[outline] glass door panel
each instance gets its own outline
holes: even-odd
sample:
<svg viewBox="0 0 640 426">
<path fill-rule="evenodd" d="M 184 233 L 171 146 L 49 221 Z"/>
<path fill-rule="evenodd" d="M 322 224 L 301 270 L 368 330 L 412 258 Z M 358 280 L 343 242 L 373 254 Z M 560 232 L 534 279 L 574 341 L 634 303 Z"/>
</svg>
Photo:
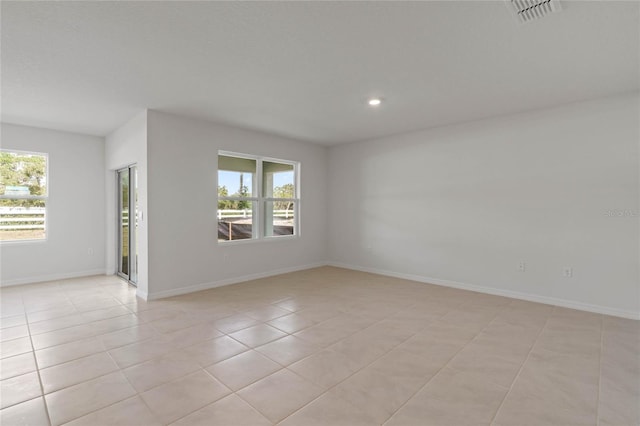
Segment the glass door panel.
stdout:
<svg viewBox="0 0 640 426">
<path fill-rule="evenodd" d="M 129 277 L 129 168 L 118 171 L 118 184 L 119 204 L 118 209 L 119 225 L 118 229 L 119 235 L 119 257 L 118 274 L 128 279 Z"/>
<path fill-rule="evenodd" d="M 138 216 L 137 193 L 137 170 L 135 165 L 117 171 L 118 191 L 118 265 L 117 274 L 135 285 L 137 281 L 137 236 Z"/>
</svg>

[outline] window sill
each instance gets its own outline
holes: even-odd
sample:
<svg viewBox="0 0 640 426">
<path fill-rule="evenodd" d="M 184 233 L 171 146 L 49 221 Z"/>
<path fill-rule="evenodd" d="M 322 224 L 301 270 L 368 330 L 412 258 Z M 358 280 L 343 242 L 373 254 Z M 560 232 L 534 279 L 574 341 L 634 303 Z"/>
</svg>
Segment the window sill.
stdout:
<svg viewBox="0 0 640 426">
<path fill-rule="evenodd" d="M 45 243 L 49 240 L 46 238 L 42 239 L 38 239 L 12 240 L 0 240 L 0 245 L 13 245 L 32 244 Z"/>
<path fill-rule="evenodd" d="M 293 241 L 298 239 L 301 237 L 298 235 L 294 235 L 290 236 L 266 237 L 256 239 L 251 239 L 235 240 L 227 241 L 229 240 L 222 241 L 218 241 L 218 247 L 233 246 L 249 244 L 258 244 L 274 242 Z"/>
</svg>

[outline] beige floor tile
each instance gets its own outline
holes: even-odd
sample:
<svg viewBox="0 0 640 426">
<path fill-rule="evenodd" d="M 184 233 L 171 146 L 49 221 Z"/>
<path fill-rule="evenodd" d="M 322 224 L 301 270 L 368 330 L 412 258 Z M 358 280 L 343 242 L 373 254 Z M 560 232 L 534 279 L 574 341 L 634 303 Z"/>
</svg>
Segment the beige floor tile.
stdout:
<svg viewBox="0 0 640 426">
<path fill-rule="evenodd" d="M 0 380 L 2 380 L 32 372 L 36 370 L 35 358 L 32 351 L 27 353 L 7 358 L 3 358 L 0 362 Z"/>
<path fill-rule="evenodd" d="M 28 336 L 29 332 L 26 325 L 19 325 L 0 329 L 0 343 L 8 340 L 12 340 Z"/>
<path fill-rule="evenodd" d="M 316 323 L 312 321 L 294 313 L 292 313 L 287 315 L 268 321 L 268 324 L 281 330 L 287 333 L 294 333 L 304 329 L 311 326 Z"/>
<path fill-rule="evenodd" d="M 278 425 L 285 426 L 324 426 L 328 425 L 335 426 L 368 426 L 376 424 L 375 420 L 365 411 L 361 410 L 356 407 L 332 394 L 327 393 L 323 395 L 285 419 L 285 420 Z"/>
<path fill-rule="evenodd" d="M 128 382 L 125 376 L 120 372 L 115 372 L 110 374 L 57 391 L 47 395 L 45 397 L 51 421 L 54 426 L 62 424 L 108 406 L 135 395 L 135 391 Z"/>
<path fill-rule="evenodd" d="M 266 344 L 262 346 L 257 347 L 256 350 L 282 365 L 287 366 L 292 363 L 312 354 L 318 349 L 316 346 L 295 336 L 290 335 Z"/>
<path fill-rule="evenodd" d="M 207 367 L 213 364 L 234 356 L 248 350 L 248 347 L 227 336 L 223 336 L 218 338 L 212 339 L 186 348 L 182 350 L 185 355 L 193 360 L 203 367 Z"/>
<path fill-rule="evenodd" d="M 105 334 L 99 336 L 99 338 L 106 349 L 109 350 L 150 339 L 154 337 L 158 337 L 161 335 L 157 331 L 150 326 L 144 324 L 139 326 L 129 328 Z"/>
<path fill-rule="evenodd" d="M 285 336 L 287 336 L 287 334 L 275 328 L 265 324 L 260 324 L 229 334 L 229 336 L 239 341 L 247 346 L 254 348 Z"/>
<path fill-rule="evenodd" d="M 32 336 L 32 342 L 35 350 L 43 349 L 49 347 L 63 344 L 92 337 L 97 334 L 91 323 L 69 327 L 49 332 Z"/>
<path fill-rule="evenodd" d="M 43 398 L 39 397 L 4 409 L 0 411 L 0 424 L 7 426 L 44 426 L 49 425 L 49 422 Z"/>
<path fill-rule="evenodd" d="M 640 392 L 629 392 L 618 387 L 614 384 L 603 384 L 600 390 L 598 406 L 598 424 L 603 425 L 640 425 Z"/>
<path fill-rule="evenodd" d="M 89 356 L 40 370 L 40 375 L 45 394 L 96 378 L 118 370 L 117 365 L 106 352 L 101 352 Z"/>
<path fill-rule="evenodd" d="M 120 368 L 126 368 L 139 363 L 164 356 L 175 350 L 174 345 L 163 338 L 159 337 L 150 339 L 111 350 L 109 353 Z"/>
<path fill-rule="evenodd" d="M 430 361 L 439 363 L 443 365 L 459 352 L 464 346 L 470 342 L 471 338 L 469 334 L 459 333 L 452 326 L 452 332 L 448 333 L 444 330 L 422 332 L 413 336 L 406 341 L 397 346 L 397 348 L 425 358 Z"/>
<path fill-rule="evenodd" d="M 327 347 L 346 337 L 351 333 L 331 327 L 327 327 L 320 324 L 307 328 L 293 334 L 293 335 L 320 347 Z"/>
<path fill-rule="evenodd" d="M 606 351 L 601 361 L 601 373 L 599 387 L 598 415 L 600 424 L 615 425 L 640 425 L 640 356 L 633 359 L 625 359 L 624 363 L 619 361 L 619 352 L 613 351 Z"/>
<path fill-rule="evenodd" d="M 242 314 L 236 314 L 228 317 L 222 318 L 213 322 L 214 327 L 222 332 L 227 334 L 235 332 L 255 325 L 260 324 L 260 321 Z"/>
<path fill-rule="evenodd" d="M 33 372 L 3 380 L 0 383 L 0 408 L 5 408 L 13 405 L 22 402 L 35 398 L 42 395 L 40 384 L 37 372 Z"/>
<path fill-rule="evenodd" d="M 602 343 L 601 334 L 599 330 L 581 329 L 577 329 L 561 331 L 544 329 L 536 343 L 537 348 L 545 349 L 564 353 L 568 355 L 588 355 L 599 351 Z"/>
<path fill-rule="evenodd" d="M 275 303 L 273 304 L 277 306 L 287 310 L 291 312 L 295 312 L 300 310 L 303 309 L 304 305 L 294 298 L 288 298 L 286 299 Z"/>
<path fill-rule="evenodd" d="M 509 387 L 515 378 L 526 358 L 526 354 L 517 356 L 511 355 L 507 352 L 503 352 L 472 343 L 468 345 L 449 362 L 447 366 L 463 372 L 482 374 L 486 377 L 486 380 L 505 387 Z"/>
<path fill-rule="evenodd" d="M 229 394 L 231 391 L 225 386 L 204 371 L 201 370 L 172 382 L 164 384 L 145 392 L 140 395 L 147 405 L 158 419 L 165 424 L 170 423 L 181 418 Z"/>
<path fill-rule="evenodd" d="M 379 372 L 394 380 L 415 379 L 420 378 L 420 382 L 425 383 L 424 379 L 428 379 L 434 376 L 441 368 L 440 364 L 403 350 L 399 348 L 396 348 L 386 354 L 370 365 L 368 368 Z"/>
<path fill-rule="evenodd" d="M 99 338 L 95 337 L 68 343 L 39 350 L 34 353 L 38 363 L 38 367 L 42 369 L 67 362 L 90 355 L 104 351 L 105 348 Z"/>
<path fill-rule="evenodd" d="M 525 426 L 537 426 L 541 424 L 558 425 L 574 425 L 595 424 L 597 420 L 596 413 L 598 398 L 598 377 L 577 366 L 571 366 L 570 356 L 563 360 L 557 361 L 553 358 L 545 359 L 541 362 L 529 359 L 512 387 L 495 419 L 495 425 L 506 425 L 519 424 Z"/>
<path fill-rule="evenodd" d="M 420 304 L 416 304 L 408 308 L 403 309 L 389 317 L 390 320 L 401 320 L 420 321 L 426 325 L 441 318 L 449 312 L 450 308 L 432 303 L 422 303 Z"/>
<path fill-rule="evenodd" d="M 489 425 L 509 389 L 489 383 L 473 375 L 449 369 L 443 370 L 391 417 L 385 426 L 416 425 L 460 426 L 471 425 Z"/>
<path fill-rule="evenodd" d="M 114 298 L 107 298 L 109 299 L 104 299 L 89 301 L 85 301 L 73 304 L 78 312 L 85 312 L 92 311 L 100 309 L 104 309 L 110 307 L 122 306 L 118 300 Z"/>
<path fill-rule="evenodd" d="M 127 377 L 132 386 L 139 392 L 143 392 L 161 384 L 172 381 L 201 369 L 199 364 L 175 353 L 171 353 L 167 355 L 124 369 L 123 372 Z"/>
<path fill-rule="evenodd" d="M 218 303 L 213 299 L 204 299 L 197 299 L 194 301 L 193 306 L 189 306 L 189 311 L 190 315 L 205 322 L 210 322 L 227 317 L 228 317 L 237 313 L 237 311 L 230 307 Z"/>
<path fill-rule="evenodd" d="M 210 323 L 202 323 L 169 333 L 165 334 L 163 336 L 177 348 L 189 346 L 225 335 L 218 330 Z"/>
<path fill-rule="evenodd" d="M 158 331 L 162 333 L 168 333 L 186 328 L 197 324 L 203 321 L 198 318 L 195 318 L 187 313 L 183 312 L 171 317 L 159 319 L 147 323 Z"/>
<path fill-rule="evenodd" d="M 117 317 L 121 316 L 130 315 L 132 312 L 124 306 L 115 306 L 112 307 L 86 312 L 81 313 L 82 317 L 87 321 L 98 321 Z"/>
<path fill-rule="evenodd" d="M 9 357 L 11 357 L 31 351 L 32 349 L 31 339 L 27 337 L 26 337 L 5 341 L 0 344 L 0 354 L 2 359 Z"/>
<path fill-rule="evenodd" d="M 296 314 L 304 318 L 312 321 L 318 323 L 333 318 L 342 314 L 342 311 L 332 308 L 325 306 L 312 305 L 314 306 L 307 307 L 301 310 L 296 311 Z"/>
<path fill-rule="evenodd" d="M 160 426 L 163 424 L 157 420 L 140 397 L 135 396 L 84 416 L 65 424 L 65 426 Z"/>
<path fill-rule="evenodd" d="M 285 370 L 281 370 L 239 391 L 238 395 L 254 407 L 262 414 L 270 420 L 274 422 L 278 422 L 304 405 L 314 399 L 322 393 L 322 389 L 292 372 Z M 279 390 L 274 393 L 274 389 Z"/>
<path fill-rule="evenodd" d="M 25 315 L 25 311 L 24 308 L 19 301 L 17 302 L 1 300 L 0 314 L 3 318 L 12 317 L 20 315 Z"/>
<path fill-rule="evenodd" d="M 426 383 L 430 377 L 438 371 L 439 367 L 425 363 L 423 359 L 415 355 L 397 350 L 395 354 L 390 354 L 388 359 L 382 359 L 358 372 L 331 390 L 332 393 L 363 410 L 368 412 L 377 422 L 381 423 L 385 421 Z"/>
<path fill-rule="evenodd" d="M 80 313 L 75 313 L 70 315 L 69 315 L 47 320 L 30 323 L 29 328 L 32 335 L 36 335 L 83 324 L 87 322 L 85 318 Z"/>
<path fill-rule="evenodd" d="M 262 322 L 266 322 L 286 315 L 290 314 L 290 311 L 273 305 L 263 307 L 259 308 L 250 310 L 242 313 L 248 316 Z"/>
<path fill-rule="evenodd" d="M 2 392 L 2 423 L 47 424 L 44 400 L 49 401 L 54 423 L 76 419 L 78 424 L 132 424 L 176 421 L 180 424 L 270 424 L 283 420 L 283 424 L 382 424 L 444 425 L 487 424 L 495 413 L 494 425 L 532 426 L 594 424 L 617 426 L 640 423 L 640 322 L 330 267 L 322 267 L 154 301 L 144 301 L 135 297 L 135 289 L 115 277 L 97 276 L 0 289 L 0 345 Z M 155 402 L 167 417 L 155 418 L 135 389 L 148 394 L 163 387 L 167 392 Z M 215 392 L 238 393 L 209 402 L 210 395 L 197 389 L 212 381 Z M 37 367 L 48 390 L 68 386 L 41 397 Z M 203 382 L 192 387 L 183 383 L 199 372 Z M 222 333 L 232 334 L 256 349 L 252 349 Z M 30 332 L 36 349 L 34 363 Z M 126 368 L 126 377 L 115 368 Z"/>
<path fill-rule="evenodd" d="M 328 349 L 325 349 L 295 363 L 287 367 L 301 376 L 326 389 L 332 387 L 353 374 L 363 366 L 352 360 L 345 355 Z"/>
<path fill-rule="evenodd" d="M 139 319 L 147 323 L 163 319 L 174 317 L 184 313 L 182 310 L 175 308 L 157 308 L 136 312 L 135 312 Z M 127 309 L 132 310 L 127 307 Z"/>
<path fill-rule="evenodd" d="M 605 331 L 602 337 L 602 356 L 603 362 L 614 365 L 616 364 L 626 366 L 627 369 L 640 370 L 640 358 L 637 353 L 640 353 L 640 336 L 634 333 L 622 332 L 615 332 Z"/>
<path fill-rule="evenodd" d="M 41 311 L 56 309 L 62 307 L 72 307 L 74 306 L 70 301 L 61 299 L 54 296 L 49 296 L 46 301 L 42 301 L 25 304 L 25 311 L 28 315 L 34 313 Z"/>
<path fill-rule="evenodd" d="M 565 353 L 540 348 L 535 346 L 528 358 L 523 371 L 540 371 L 566 378 L 570 380 L 580 380 L 576 383 L 582 383 L 596 385 L 598 381 L 600 366 L 599 350 L 591 354 L 581 355 L 569 355 Z"/>
<path fill-rule="evenodd" d="M 60 306 L 49 310 L 30 313 L 26 316 L 29 323 L 33 323 L 48 320 L 70 315 L 74 314 L 79 312 L 72 306 Z"/>
<path fill-rule="evenodd" d="M 480 331 L 490 324 L 497 314 L 493 312 L 474 312 L 467 309 L 469 308 L 459 308 L 451 311 L 441 318 L 439 321 L 455 326 L 462 327 L 468 330 Z"/>
<path fill-rule="evenodd" d="M 95 330 L 96 334 L 105 334 L 132 327 L 142 324 L 135 314 L 127 314 L 111 318 L 95 321 L 90 323 Z"/>
<path fill-rule="evenodd" d="M 194 412 L 172 424 L 172 426 L 269 426 L 273 423 L 236 395 L 232 394 L 216 402 Z"/>
<path fill-rule="evenodd" d="M 393 333 L 385 333 L 385 330 L 389 331 L 388 326 L 380 327 L 372 326 L 372 327 L 356 333 L 330 346 L 329 348 L 345 355 L 355 362 L 362 366 L 370 363 L 385 354 L 408 338 L 412 333 L 407 331 L 401 334 Z"/>
<path fill-rule="evenodd" d="M 5 328 L 9 328 L 18 326 L 22 325 L 26 325 L 26 316 L 24 315 L 18 315 L 14 316 L 4 317 L 0 319 L 0 328 L 4 329 Z"/>
<path fill-rule="evenodd" d="M 265 377 L 281 369 L 283 367 L 254 350 L 250 350 L 210 366 L 207 370 L 215 377 L 231 389 L 236 391 Z"/>
</svg>

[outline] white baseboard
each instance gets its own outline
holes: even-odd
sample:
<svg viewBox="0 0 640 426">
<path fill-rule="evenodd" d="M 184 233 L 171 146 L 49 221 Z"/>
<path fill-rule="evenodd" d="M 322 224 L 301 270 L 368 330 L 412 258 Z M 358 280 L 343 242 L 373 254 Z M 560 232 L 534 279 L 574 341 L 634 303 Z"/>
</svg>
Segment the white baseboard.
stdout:
<svg viewBox="0 0 640 426">
<path fill-rule="evenodd" d="M 149 300 L 154 300 L 174 296 L 186 294 L 209 289 L 225 286 L 267 277 L 319 267 L 328 265 L 325 261 L 316 263 L 280 269 L 260 273 L 252 274 L 221 280 L 183 287 L 157 292 L 152 292 L 147 294 L 137 293 L 137 296 Z"/>
<path fill-rule="evenodd" d="M 327 262 L 327 265 L 341 268 L 354 270 L 409 280 L 419 282 L 489 294 L 540 303 L 568 308 L 636 320 L 640 320 L 640 312 L 578 302 L 569 300 L 507 290 L 481 286 L 453 281 L 396 272 L 335 262 Z"/>
<path fill-rule="evenodd" d="M 97 269 L 93 270 L 81 271 L 74 272 L 44 275 L 8 280 L 0 281 L 0 287 L 5 287 L 35 283 L 59 280 L 79 277 L 99 275 L 110 275 L 105 269 Z"/>
</svg>

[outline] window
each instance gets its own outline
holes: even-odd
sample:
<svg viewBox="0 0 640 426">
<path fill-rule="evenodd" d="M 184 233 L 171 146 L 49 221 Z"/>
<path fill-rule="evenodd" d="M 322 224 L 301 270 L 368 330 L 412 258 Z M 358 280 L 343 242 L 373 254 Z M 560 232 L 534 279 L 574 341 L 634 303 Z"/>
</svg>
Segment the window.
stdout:
<svg viewBox="0 0 640 426">
<path fill-rule="evenodd" d="M 218 156 L 218 242 L 283 237 L 298 235 L 299 188 L 297 184 L 298 164 L 294 162 L 225 152 L 220 152 Z"/>
<path fill-rule="evenodd" d="M 42 240 L 46 238 L 46 224 L 47 176 L 48 159 L 47 154 L 6 150 L 0 150 L 0 241 Z"/>
</svg>

